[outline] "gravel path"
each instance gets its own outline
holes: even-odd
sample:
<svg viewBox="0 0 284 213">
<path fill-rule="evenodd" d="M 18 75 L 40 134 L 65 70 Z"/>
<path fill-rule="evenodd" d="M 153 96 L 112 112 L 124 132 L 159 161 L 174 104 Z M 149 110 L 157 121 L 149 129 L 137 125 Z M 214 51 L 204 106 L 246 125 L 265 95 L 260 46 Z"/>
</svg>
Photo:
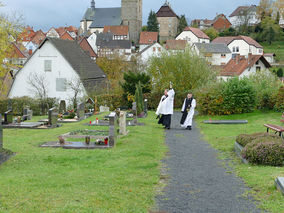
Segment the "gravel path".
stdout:
<svg viewBox="0 0 284 213">
<path fill-rule="evenodd" d="M 179 127 L 180 113 L 175 113 L 172 118 L 172 129 L 166 131 L 166 142 L 170 150 L 169 157 L 163 161 L 168 169 L 167 172 L 169 176 L 169 181 L 162 194 L 156 197 L 159 212 L 176 213 L 184 212 L 197 213 L 237 213 L 260 212 L 256 207 L 252 199 L 242 196 L 248 189 L 241 180 L 234 173 L 222 166 L 224 162 L 217 158 L 217 151 L 212 148 L 209 144 L 203 141 L 199 130 L 195 128 L 195 123 L 192 131 L 187 130 L 183 130 Z"/>
</svg>

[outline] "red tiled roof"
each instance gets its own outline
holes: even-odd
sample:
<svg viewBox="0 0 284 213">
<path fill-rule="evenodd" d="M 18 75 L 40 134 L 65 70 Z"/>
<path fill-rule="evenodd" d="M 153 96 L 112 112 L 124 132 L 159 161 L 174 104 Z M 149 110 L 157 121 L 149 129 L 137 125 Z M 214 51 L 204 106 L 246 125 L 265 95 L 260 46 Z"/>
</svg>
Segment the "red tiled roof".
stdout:
<svg viewBox="0 0 284 213">
<path fill-rule="evenodd" d="M 258 48 L 263 48 L 260 44 L 253 39 L 247 36 L 232 36 L 230 37 L 219 37 L 213 40 L 212 43 L 224 43 L 228 45 L 233 41 L 236 40 L 243 40 L 245 41 L 250 45 L 254 46 Z"/>
<path fill-rule="evenodd" d="M 13 50 L 12 51 L 11 56 L 8 57 L 15 58 L 28 58 L 28 53 L 25 53 L 26 50 L 24 46 L 20 44 L 18 44 L 12 43 Z"/>
<path fill-rule="evenodd" d="M 59 35 L 60 36 L 62 36 L 66 31 L 67 30 L 63 27 L 58 27 L 60 28 L 55 29 Z"/>
<path fill-rule="evenodd" d="M 46 36 L 42 31 L 43 30 L 39 30 L 39 32 L 38 30 L 32 40 L 32 42 L 38 45 L 44 40 Z"/>
<path fill-rule="evenodd" d="M 77 28 L 73 26 L 68 26 L 70 27 L 66 27 L 65 29 L 70 32 L 74 32 L 77 33 L 78 31 L 78 29 Z"/>
<path fill-rule="evenodd" d="M 65 40 L 69 40 L 73 41 L 74 40 L 71 36 L 66 30 L 61 36 L 60 38 Z"/>
<path fill-rule="evenodd" d="M 172 9 L 166 2 L 159 10 L 156 14 L 158 18 L 159 17 L 178 17 L 174 11 Z"/>
<path fill-rule="evenodd" d="M 167 40 L 165 47 L 168 50 L 185 50 L 187 43 L 187 41 L 185 40 Z"/>
<path fill-rule="evenodd" d="M 90 55 L 90 57 L 95 58 L 97 58 L 97 54 L 95 53 L 93 49 L 90 45 L 86 38 L 84 36 L 79 42 L 80 47 Z"/>
<path fill-rule="evenodd" d="M 148 45 L 158 42 L 158 32 L 149 32 L 143 31 L 145 32 L 141 32 L 140 35 L 140 39 L 139 44 L 150 44 Z"/>
<path fill-rule="evenodd" d="M 261 55 L 249 55 L 248 59 L 243 56 L 239 56 L 239 54 L 235 59 L 231 59 L 224 67 L 220 74 L 222 76 L 240 76 L 246 69 L 251 67 L 255 65 L 255 63 L 259 60 L 261 60 L 267 68 L 270 68 L 271 66 L 267 60 Z"/>
<path fill-rule="evenodd" d="M 240 6 L 228 17 L 232 17 L 240 15 L 241 11 L 245 11 L 249 9 L 251 7 L 249 6 Z"/>
<path fill-rule="evenodd" d="M 119 26 L 104 26 L 103 34 L 104 33 L 112 33 L 114 35 L 123 36 L 127 36 L 129 32 L 129 27 L 127 26 L 121 25 Z"/>
<path fill-rule="evenodd" d="M 199 38 L 208 39 L 210 39 L 204 32 L 197 28 L 189 27 L 187 27 L 183 30 L 186 31 L 190 31 Z"/>
</svg>

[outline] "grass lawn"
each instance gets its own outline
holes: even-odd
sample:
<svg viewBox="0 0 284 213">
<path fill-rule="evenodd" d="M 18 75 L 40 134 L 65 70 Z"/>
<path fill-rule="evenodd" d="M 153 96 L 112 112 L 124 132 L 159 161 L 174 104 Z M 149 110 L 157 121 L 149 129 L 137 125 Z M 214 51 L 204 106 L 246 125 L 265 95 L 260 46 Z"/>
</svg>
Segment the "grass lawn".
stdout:
<svg viewBox="0 0 284 213">
<path fill-rule="evenodd" d="M 276 190 L 274 183 L 275 178 L 280 176 L 284 178 L 284 168 L 276 167 L 264 166 L 246 165 L 241 163 L 240 159 L 237 158 L 234 152 L 234 145 L 235 139 L 238 134 L 244 133 L 265 132 L 266 130 L 263 124 L 265 123 L 269 123 L 281 125 L 280 123 L 281 113 L 267 112 L 256 112 L 247 114 L 226 116 L 198 116 L 197 118 L 199 126 L 206 140 L 216 149 L 220 151 L 220 158 L 225 159 L 232 159 L 232 166 L 236 172 L 252 190 L 255 197 L 259 202 L 260 207 L 269 211 L 269 212 L 282 213 L 284 212 L 284 197 L 280 192 Z M 249 121 L 249 123 L 245 125 L 210 125 L 201 123 L 204 120 L 208 120 L 209 118 L 216 119 L 245 119 Z"/>
<path fill-rule="evenodd" d="M 271 45 L 267 43 L 261 43 L 261 44 L 264 48 L 264 53 L 275 53 L 276 55 L 276 57 L 277 61 L 283 64 L 284 62 L 284 41 L 276 41 L 278 42 L 273 42 Z"/>
<path fill-rule="evenodd" d="M 63 124 L 63 127 L 47 130 L 30 130 L 4 129 L 4 148 L 17 153 L 11 159 L 0 166 L 0 212 L 99 212 L 147 212 L 154 204 L 156 188 L 160 178 L 160 161 L 165 155 L 167 149 L 164 143 L 164 130 L 158 127 L 154 118 L 154 113 L 150 113 L 148 118 L 139 120 L 147 126 L 129 127 L 130 134 L 119 139 L 116 147 L 109 150 L 75 150 L 44 148 L 38 148 L 43 143 L 49 141 L 55 141 L 60 134 L 79 129 L 105 129 L 105 127 L 90 127 L 81 125 L 97 118 L 94 116 L 79 123 L 69 124 Z"/>
</svg>

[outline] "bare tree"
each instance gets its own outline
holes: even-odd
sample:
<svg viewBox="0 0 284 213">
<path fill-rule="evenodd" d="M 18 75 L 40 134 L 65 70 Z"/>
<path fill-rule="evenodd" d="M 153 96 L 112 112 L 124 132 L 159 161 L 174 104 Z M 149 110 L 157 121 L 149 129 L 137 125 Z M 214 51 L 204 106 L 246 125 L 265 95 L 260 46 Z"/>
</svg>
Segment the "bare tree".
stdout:
<svg viewBox="0 0 284 213">
<path fill-rule="evenodd" d="M 46 100 L 48 97 L 48 87 L 49 83 L 46 79 L 45 75 L 36 73 L 31 73 L 28 78 L 27 82 L 30 86 L 31 93 L 32 91 L 36 96 L 38 98 L 41 100 Z"/>
<path fill-rule="evenodd" d="M 81 80 L 78 76 L 78 78 L 75 78 L 68 80 L 66 84 L 67 84 L 67 88 L 72 91 L 72 95 L 73 94 L 71 98 L 70 98 L 73 104 L 73 108 L 76 109 L 77 107 L 78 96 L 80 96 L 80 94 L 84 92 L 84 88 Z"/>
</svg>

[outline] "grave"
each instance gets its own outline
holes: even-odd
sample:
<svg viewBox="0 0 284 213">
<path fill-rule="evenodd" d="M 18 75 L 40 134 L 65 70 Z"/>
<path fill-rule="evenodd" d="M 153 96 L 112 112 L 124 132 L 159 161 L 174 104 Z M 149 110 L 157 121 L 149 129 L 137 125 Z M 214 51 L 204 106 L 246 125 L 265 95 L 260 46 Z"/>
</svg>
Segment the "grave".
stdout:
<svg viewBox="0 0 284 213">
<path fill-rule="evenodd" d="M 203 123 L 208 124 L 246 124 L 249 122 L 246 120 L 209 120 L 207 121 L 203 121 Z"/>
<path fill-rule="evenodd" d="M 122 111 L 121 111 L 119 115 L 119 134 L 123 135 L 127 135 L 128 133 L 126 127 L 127 126 L 126 121 L 126 112 Z"/>
<path fill-rule="evenodd" d="M 275 184 L 276 186 L 279 191 L 282 192 L 283 196 L 284 194 L 284 177 L 278 177 L 277 179 L 276 177 Z"/>
<path fill-rule="evenodd" d="M 133 102 L 132 105 L 133 121 L 134 125 L 136 126 L 138 124 L 137 117 L 137 106 L 136 102 Z"/>
<path fill-rule="evenodd" d="M 0 150 L 4 149 L 3 148 L 3 133 L 2 120 L 2 116 L 0 113 Z"/>
<path fill-rule="evenodd" d="M 55 142 L 48 142 L 42 145 L 41 147 L 48 147 L 57 148 L 61 147 L 65 149 L 100 149 L 111 148 L 115 146 L 117 138 L 118 132 L 117 117 L 115 113 L 111 113 L 109 116 L 109 131 L 87 130 L 79 130 L 62 135 L 59 137 L 59 141 Z M 66 141 L 65 143 L 65 138 L 80 139 L 85 139 L 85 142 L 75 141 Z M 95 139 L 98 141 L 94 142 L 91 142 L 91 139 Z M 63 143 L 62 141 L 63 138 Z"/>
<path fill-rule="evenodd" d="M 23 110 L 23 115 L 22 119 L 23 121 L 30 120 L 31 120 L 33 115 L 33 111 L 31 110 L 30 109 L 27 105 Z"/>
<path fill-rule="evenodd" d="M 148 100 L 146 99 L 144 99 L 144 111 L 146 117 L 148 113 Z"/>
<path fill-rule="evenodd" d="M 49 109 L 48 116 L 48 126 L 52 128 L 56 128 L 58 125 L 57 126 L 58 118 L 58 113 L 56 107 L 52 107 L 54 108 Z"/>
<path fill-rule="evenodd" d="M 11 109 L 9 109 L 9 110 L 5 112 L 4 117 L 4 124 L 6 125 L 14 123 L 13 122 L 13 113 Z"/>
<path fill-rule="evenodd" d="M 111 111 L 110 110 L 110 108 L 106 106 L 100 106 L 99 110 L 100 108 L 100 113 L 107 112 Z"/>
<path fill-rule="evenodd" d="M 80 103 L 77 107 L 77 117 L 80 122 L 82 120 L 85 119 L 85 104 L 84 103 Z"/>
<path fill-rule="evenodd" d="M 64 114 L 66 111 L 66 104 L 65 100 L 61 100 L 60 102 L 59 109 L 59 114 Z"/>
</svg>

